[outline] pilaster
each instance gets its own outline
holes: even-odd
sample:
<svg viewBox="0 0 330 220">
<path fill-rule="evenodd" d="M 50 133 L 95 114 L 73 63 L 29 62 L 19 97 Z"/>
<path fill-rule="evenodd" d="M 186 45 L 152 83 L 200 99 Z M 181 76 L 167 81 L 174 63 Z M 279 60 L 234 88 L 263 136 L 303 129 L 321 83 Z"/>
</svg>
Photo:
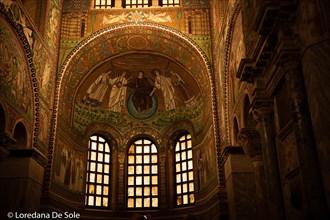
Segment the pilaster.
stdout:
<svg viewBox="0 0 330 220">
<path fill-rule="evenodd" d="M 244 152 L 251 158 L 254 169 L 255 177 L 256 199 L 256 220 L 264 220 L 269 216 L 268 212 L 267 199 L 267 195 L 265 179 L 265 174 L 262 153 L 262 149 L 261 140 L 260 136 L 258 132 L 255 128 L 241 128 L 239 135 L 239 142 L 242 144 Z"/>
<path fill-rule="evenodd" d="M 315 140 L 311 120 L 302 71 L 300 61 L 300 57 L 295 54 L 286 54 L 284 53 L 279 60 L 279 64 L 283 69 L 289 97 L 292 119 L 293 119 L 297 148 L 298 159 L 304 184 L 303 185 L 305 194 L 307 201 L 309 217 L 312 219 L 330 219 L 329 212 L 326 205 L 326 200 L 322 177 L 320 169 Z"/>
<path fill-rule="evenodd" d="M 273 104 L 271 100 L 264 97 L 256 97 L 252 103 L 253 114 L 255 119 L 258 123 L 258 131 L 260 135 L 262 144 L 262 152 L 264 164 L 265 175 L 267 192 L 268 200 L 268 205 L 269 215 L 271 219 L 276 220 L 281 219 L 285 219 L 285 214 L 284 210 L 282 189 L 278 163 L 276 143 L 275 139 L 276 135 L 274 125 Z"/>
</svg>

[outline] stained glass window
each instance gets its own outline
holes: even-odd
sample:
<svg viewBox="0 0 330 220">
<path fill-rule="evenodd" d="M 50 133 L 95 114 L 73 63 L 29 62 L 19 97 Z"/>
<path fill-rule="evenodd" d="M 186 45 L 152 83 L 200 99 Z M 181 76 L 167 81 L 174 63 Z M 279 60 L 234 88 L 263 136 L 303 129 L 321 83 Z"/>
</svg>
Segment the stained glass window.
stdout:
<svg viewBox="0 0 330 220">
<path fill-rule="evenodd" d="M 159 183 L 158 172 L 158 151 L 156 145 L 147 139 L 139 139 L 132 144 L 128 149 L 127 170 L 127 208 L 158 208 L 158 187 Z"/>
<path fill-rule="evenodd" d="M 86 206 L 101 207 L 109 207 L 110 195 L 110 164 L 111 160 L 110 147 L 108 143 L 105 139 L 100 136 L 95 135 L 90 137 L 89 144 L 88 158 L 87 165 L 86 188 L 86 195 L 85 202 Z"/>
<path fill-rule="evenodd" d="M 176 197 L 176 202 L 177 206 L 190 205 L 195 204 L 194 187 L 193 161 L 193 156 L 191 136 L 189 133 L 180 137 L 178 141 L 176 142 L 174 159 L 175 163 Z"/>
</svg>

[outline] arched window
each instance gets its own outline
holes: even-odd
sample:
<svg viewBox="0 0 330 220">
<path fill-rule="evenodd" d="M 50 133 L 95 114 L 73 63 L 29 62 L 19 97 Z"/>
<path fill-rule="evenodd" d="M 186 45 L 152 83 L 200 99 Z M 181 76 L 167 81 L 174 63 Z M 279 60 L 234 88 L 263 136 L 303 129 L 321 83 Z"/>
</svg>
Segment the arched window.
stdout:
<svg viewBox="0 0 330 220">
<path fill-rule="evenodd" d="M 111 8 L 115 6 L 114 5 L 115 1 L 113 0 L 94 0 L 94 8 L 97 9 Z"/>
<path fill-rule="evenodd" d="M 101 207 L 109 207 L 110 195 L 110 174 L 111 166 L 110 168 L 111 156 L 110 147 L 108 143 L 105 139 L 98 135 L 90 136 L 89 144 L 88 159 L 87 166 L 86 189 L 86 198 L 85 202 L 86 206 Z"/>
<path fill-rule="evenodd" d="M 159 182 L 158 175 L 158 152 L 157 148 L 155 144 L 149 140 L 144 138 L 135 141 L 128 149 L 127 170 L 127 208 L 158 208 L 158 198 L 159 192 L 158 186 Z"/>
<path fill-rule="evenodd" d="M 193 156 L 191 136 L 190 134 L 186 134 L 178 138 L 180 139 L 176 142 L 175 151 L 175 172 L 176 176 L 175 180 L 176 190 L 176 202 L 177 206 L 190 205 L 194 204 L 195 200 L 194 193 L 194 185 L 193 162 Z"/>
<path fill-rule="evenodd" d="M 180 0 L 159 0 L 159 5 L 162 6 L 180 6 Z"/>
<path fill-rule="evenodd" d="M 122 3 L 123 8 L 135 8 L 148 7 L 152 6 L 152 0 L 123 0 Z"/>
</svg>

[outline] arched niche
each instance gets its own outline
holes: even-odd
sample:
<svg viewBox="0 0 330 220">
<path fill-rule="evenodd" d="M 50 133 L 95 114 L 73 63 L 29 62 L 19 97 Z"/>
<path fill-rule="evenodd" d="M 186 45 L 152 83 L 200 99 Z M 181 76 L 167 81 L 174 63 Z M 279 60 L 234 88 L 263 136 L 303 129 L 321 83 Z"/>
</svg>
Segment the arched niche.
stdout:
<svg viewBox="0 0 330 220">
<path fill-rule="evenodd" d="M 14 143 L 12 147 L 16 149 L 26 149 L 27 147 L 27 141 L 28 137 L 27 132 L 25 125 L 21 122 L 18 122 L 15 127 L 14 129 L 14 133 L 13 134 L 15 143 Z"/>
</svg>

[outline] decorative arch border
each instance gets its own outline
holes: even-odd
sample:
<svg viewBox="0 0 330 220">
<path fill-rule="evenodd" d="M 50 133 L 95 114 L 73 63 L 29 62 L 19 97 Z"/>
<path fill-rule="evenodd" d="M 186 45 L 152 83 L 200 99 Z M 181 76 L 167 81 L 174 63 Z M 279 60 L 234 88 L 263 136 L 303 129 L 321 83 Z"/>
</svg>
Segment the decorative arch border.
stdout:
<svg viewBox="0 0 330 220">
<path fill-rule="evenodd" d="M 232 136 L 232 132 L 230 132 L 231 123 L 230 118 L 230 97 L 229 95 L 230 93 L 228 84 L 230 79 L 229 67 L 229 63 L 232 43 L 233 34 L 233 30 L 235 26 L 237 18 L 239 14 L 241 9 L 241 5 L 239 1 L 236 1 L 232 10 L 232 12 L 230 18 L 228 22 L 228 28 L 226 38 L 225 46 L 224 69 L 223 73 L 224 77 L 223 87 L 224 105 L 225 111 L 224 109 L 225 115 L 225 122 L 226 141 L 228 145 L 232 139 L 231 134 Z"/>
<path fill-rule="evenodd" d="M 23 52 L 24 52 L 26 60 L 26 64 L 28 65 L 30 84 L 31 90 L 33 94 L 32 101 L 33 122 L 32 126 L 33 134 L 30 141 L 32 140 L 32 146 L 39 150 L 39 151 L 43 152 L 43 150 L 39 147 L 38 142 L 39 117 L 40 113 L 39 91 L 37 78 L 36 76 L 36 72 L 33 60 L 32 49 L 28 42 L 28 41 L 24 33 L 22 25 L 14 19 L 12 14 L 9 10 L 12 4 L 15 4 L 19 7 L 21 15 L 25 13 L 21 8 L 19 4 L 14 1 L 12 1 L 9 6 L 1 2 L 0 5 L 0 13 L 11 26 L 16 33 L 19 40 L 21 44 Z"/>
<path fill-rule="evenodd" d="M 216 99 L 215 80 L 214 74 L 212 70 L 211 64 L 203 50 L 190 38 L 177 30 L 163 25 L 153 23 L 149 23 L 145 23 L 137 24 L 127 23 L 115 25 L 109 27 L 98 31 L 92 34 L 84 40 L 78 43 L 78 44 L 68 55 L 58 73 L 58 75 L 55 89 L 54 102 L 54 106 L 52 116 L 52 124 L 50 136 L 50 140 L 48 156 L 48 162 L 45 173 L 46 179 L 45 177 L 44 189 L 47 193 L 49 190 L 51 179 L 51 175 L 53 156 L 57 127 L 59 106 L 60 102 L 60 96 L 62 81 L 65 74 L 67 68 L 72 60 L 79 51 L 84 48 L 84 46 L 105 33 L 120 29 L 129 27 L 144 26 L 155 28 L 160 30 L 168 32 L 172 34 L 179 39 L 185 42 L 193 48 L 203 61 L 205 65 L 205 68 L 209 76 L 209 80 L 211 87 L 210 89 L 212 101 L 213 121 L 214 130 L 216 139 L 217 148 L 220 148 L 220 138 L 218 126 L 219 120 L 217 111 L 218 111 Z"/>
<path fill-rule="evenodd" d="M 170 127 L 164 132 L 163 140 L 166 141 L 166 150 L 167 150 L 171 149 L 174 145 L 176 140 L 175 139 L 185 131 L 191 134 L 193 139 L 195 138 L 195 131 L 194 126 L 192 122 L 188 120 L 183 120 L 185 121 L 181 121 Z"/>
<path fill-rule="evenodd" d="M 120 144 L 122 143 L 122 139 L 121 134 L 116 128 L 111 125 L 100 123 L 96 123 L 98 124 L 93 124 L 89 126 L 84 134 L 84 139 L 83 143 L 87 148 L 89 139 L 93 134 L 99 134 L 107 138 L 108 141 L 111 141 L 112 145 L 115 149 L 119 148 Z"/>
</svg>

